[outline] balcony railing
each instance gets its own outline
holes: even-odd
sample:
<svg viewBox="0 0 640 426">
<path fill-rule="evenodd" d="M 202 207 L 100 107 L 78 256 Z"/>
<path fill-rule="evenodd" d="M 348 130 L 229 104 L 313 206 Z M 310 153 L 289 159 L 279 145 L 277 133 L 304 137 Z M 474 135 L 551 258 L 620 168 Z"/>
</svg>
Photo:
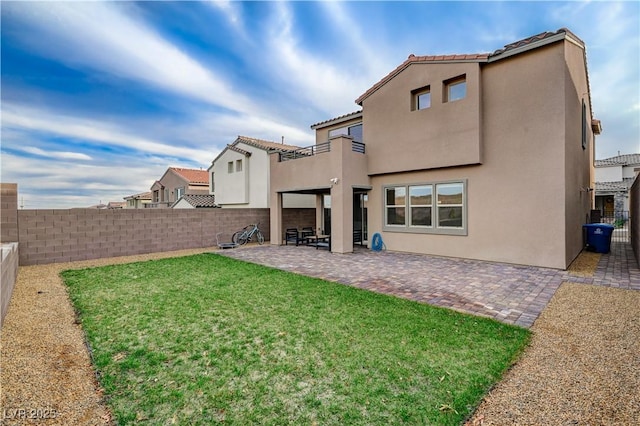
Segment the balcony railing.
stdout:
<svg viewBox="0 0 640 426">
<path fill-rule="evenodd" d="M 331 152 L 331 141 L 323 143 L 314 145 L 296 150 L 295 151 L 281 152 L 279 155 L 280 162 L 292 160 L 302 158 L 306 158 L 322 153 Z M 352 141 L 352 151 L 358 153 L 365 154 L 365 144 L 361 142 Z"/>
</svg>

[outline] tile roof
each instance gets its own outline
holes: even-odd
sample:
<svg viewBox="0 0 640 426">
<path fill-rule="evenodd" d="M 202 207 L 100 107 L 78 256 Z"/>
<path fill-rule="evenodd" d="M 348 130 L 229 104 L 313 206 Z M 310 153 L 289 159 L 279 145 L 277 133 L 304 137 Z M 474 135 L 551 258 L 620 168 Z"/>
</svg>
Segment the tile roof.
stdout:
<svg viewBox="0 0 640 426">
<path fill-rule="evenodd" d="M 236 146 L 235 145 L 240 142 L 259 148 L 270 151 L 277 150 L 293 151 L 299 149 L 299 146 L 289 145 L 282 143 L 273 142 L 239 135 L 232 145 Z"/>
<path fill-rule="evenodd" d="M 596 182 L 595 186 L 596 190 L 596 195 L 600 195 L 598 193 L 623 192 L 629 191 L 635 179 L 636 178 L 624 178 L 623 181 L 611 182 Z"/>
<path fill-rule="evenodd" d="M 595 161 L 595 166 L 600 167 L 615 166 L 640 165 L 640 153 L 636 154 L 625 154 L 612 157 Z"/>
<path fill-rule="evenodd" d="M 188 169 L 182 168 L 170 167 L 169 169 L 173 171 L 185 179 L 191 184 L 209 184 L 209 174 L 206 170 L 196 169 Z"/>
<path fill-rule="evenodd" d="M 195 208 L 213 208 L 218 206 L 215 203 L 215 195 L 185 194 L 178 200 L 172 205 L 172 207 L 176 205 L 180 200 L 184 200 Z"/>
<path fill-rule="evenodd" d="M 412 64 L 417 63 L 439 63 L 462 62 L 476 62 L 481 63 L 498 60 L 509 56 L 518 52 L 518 49 L 532 48 L 552 42 L 556 39 L 562 39 L 567 35 L 583 45 L 582 41 L 565 28 L 562 28 L 555 32 L 544 32 L 506 45 L 502 48 L 490 53 L 461 54 L 439 55 L 417 56 L 411 53 L 406 60 L 381 80 L 375 84 L 357 99 L 355 102 L 360 105 L 368 97 L 401 72 Z"/>
<path fill-rule="evenodd" d="M 352 119 L 362 115 L 362 110 L 349 113 L 333 118 L 316 123 L 310 126 L 312 130 L 320 127 L 325 127 L 328 123 L 335 124 Z"/>
<path fill-rule="evenodd" d="M 150 201 L 151 197 L 152 199 L 151 192 L 144 192 L 142 193 L 134 194 L 129 196 L 123 197 L 125 200 L 132 199 L 136 199 L 145 200 L 149 199 Z"/>
</svg>

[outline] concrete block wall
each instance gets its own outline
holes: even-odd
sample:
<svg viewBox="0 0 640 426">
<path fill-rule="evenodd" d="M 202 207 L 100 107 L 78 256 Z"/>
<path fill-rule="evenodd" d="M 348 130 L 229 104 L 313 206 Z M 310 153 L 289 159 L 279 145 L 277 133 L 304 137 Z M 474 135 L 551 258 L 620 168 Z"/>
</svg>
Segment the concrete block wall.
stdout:
<svg viewBox="0 0 640 426">
<path fill-rule="evenodd" d="M 316 212 L 315 208 L 289 208 L 287 209 L 283 209 L 282 217 L 283 227 L 282 225 L 283 232 L 288 228 L 296 228 L 300 230 L 304 227 L 310 227 L 315 230 L 316 228 Z M 284 239 L 284 234 L 280 236 L 283 241 Z"/>
<path fill-rule="evenodd" d="M 17 217 L 18 203 L 17 184 L 13 183 L 0 183 L 0 243 L 9 242 L 18 242 L 18 221 Z"/>
<path fill-rule="evenodd" d="M 0 245 L 1 251 L 0 276 L 0 329 L 2 325 L 7 312 L 9 308 L 10 301 L 17 277 L 18 269 L 18 242 L 13 242 L 11 243 L 4 243 Z"/>
<path fill-rule="evenodd" d="M 19 231 L 18 238 L 20 244 L 19 257 L 20 265 L 27 265 L 73 261 L 185 249 L 215 246 L 217 232 L 229 233 L 252 223 L 260 222 L 265 239 L 269 239 L 269 209 L 125 209 L 109 210 L 87 209 L 71 209 L 67 210 L 18 210 Z"/>
</svg>

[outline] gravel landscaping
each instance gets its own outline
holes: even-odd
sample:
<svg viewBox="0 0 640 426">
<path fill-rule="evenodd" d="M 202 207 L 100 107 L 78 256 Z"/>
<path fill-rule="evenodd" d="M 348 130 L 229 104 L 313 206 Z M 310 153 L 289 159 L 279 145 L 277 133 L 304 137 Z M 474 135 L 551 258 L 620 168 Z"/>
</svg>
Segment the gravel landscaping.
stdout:
<svg viewBox="0 0 640 426">
<path fill-rule="evenodd" d="M 577 424 L 640 425 L 640 292 L 636 291 L 564 282 L 532 328 L 534 334 L 531 344 L 520 360 L 484 400 L 468 424 L 473 425 L 538 424 L 560 425 Z M 93 371 L 82 331 L 77 324 L 64 286 L 58 275 L 62 270 L 200 253 L 213 249 L 202 249 L 60 264 L 21 267 L 11 303 L 1 335 L 0 402 L 2 409 L 2 425 L 27 424 L 65 425 L 108 424 L 112 421 Z M 598 258 L 582 259 L 587 266 L 571 269 L 568 274 L 590 274 Z"/>
</svg>

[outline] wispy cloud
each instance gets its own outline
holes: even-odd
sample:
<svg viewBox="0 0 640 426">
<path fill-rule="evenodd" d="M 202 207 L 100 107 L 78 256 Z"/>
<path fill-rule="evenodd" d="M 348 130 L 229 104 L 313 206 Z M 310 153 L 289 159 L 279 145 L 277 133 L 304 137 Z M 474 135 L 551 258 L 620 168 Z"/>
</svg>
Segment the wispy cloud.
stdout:
<svg viewBox="0 0 640 426">
<path fill-rule="evenodd" d="M 35 147 L 26 147 L 21 150 L 28 153 L 40 156 L 61 159 L 87 160 L 92 160 L 91 156 L 82 153 L 72 152 L 48 151 Z"/>
</svg>

